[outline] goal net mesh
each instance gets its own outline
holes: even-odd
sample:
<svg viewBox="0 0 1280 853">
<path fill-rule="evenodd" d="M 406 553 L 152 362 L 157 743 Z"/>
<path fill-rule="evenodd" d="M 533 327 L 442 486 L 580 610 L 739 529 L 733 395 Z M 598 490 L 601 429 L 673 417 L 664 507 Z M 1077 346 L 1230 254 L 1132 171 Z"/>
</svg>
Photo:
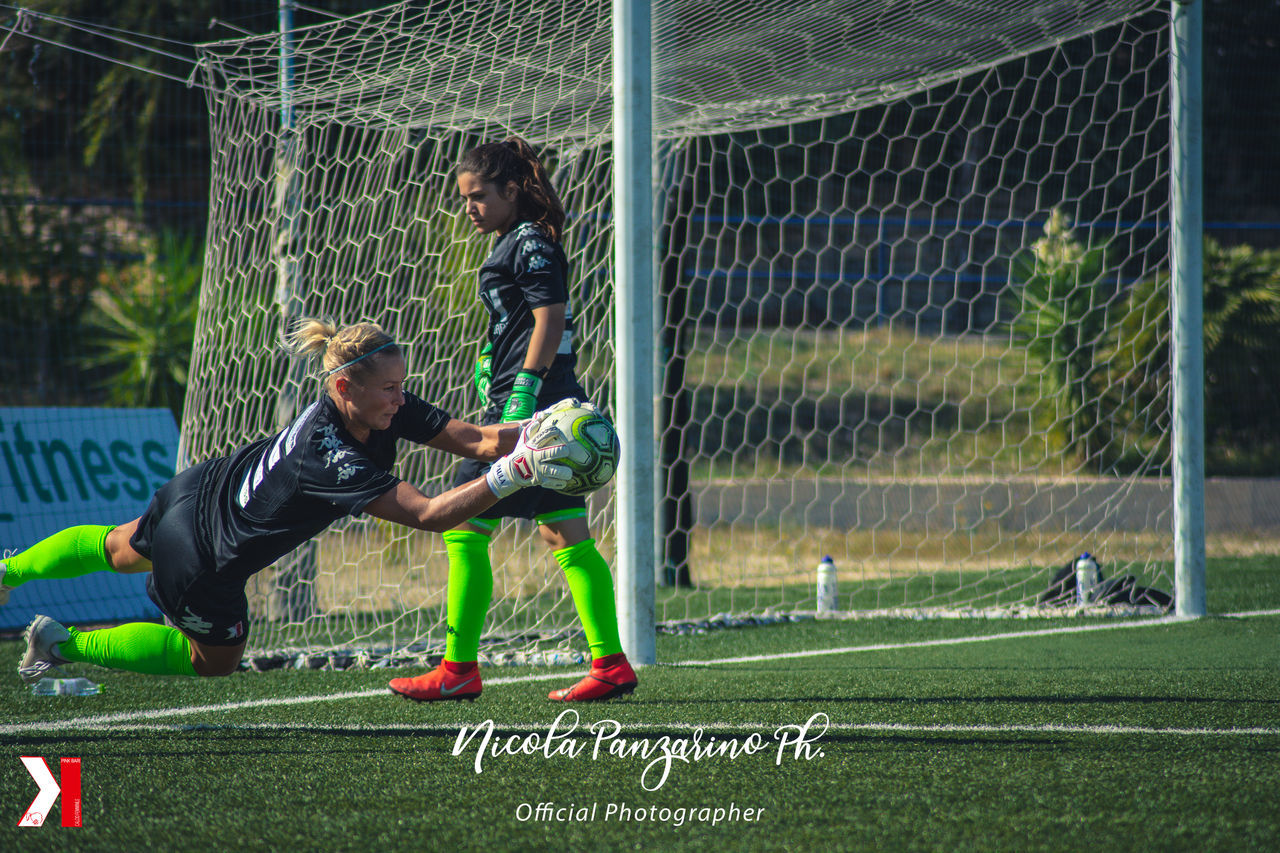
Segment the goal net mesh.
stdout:
<svg viewBox="0 0 1280 853">
<path fill-rule="evenodd" d="M 696 624 L 726 614 L 759 618 L 816 611 L 815 568 L 825 554 L 836 564 L 842 614 L 1033 612 L 1051 570 L 1085 549 L 1098 555 L 1106 575 L 1170 589 L 1171 495 L 1168 472 L 1168 15 L 1153 2 L 682 2 L 652 5 L 659 344 L 659 622 Z M 486 323 L 474 282 L 489 245 L 462 217 L 452 167 L 476 143 L 519 133 L 543 152 L 569 214 L 566 242 L 584 385 L 607 408 L 614 377 L 611 176 L 611 4 L 597 0 L 398 4 L 326 25 L 200 46 L 211 115 L 213 171 L 205 276 L 182 432 L 184 461 L 192 464 L 279 429 L 320 393 L 319 381 L 285 355 L 281 336 L 301 316 L 377 321 L 407 348 L 410 389 L 466 420 L 479 414 L 470 375 Z M 343 523 L 252 581 L 253 647 L 261 653 L 433 654 L 443 648 L 447 565 L 441 539 L 364 517 Z M 561 572 L 528 523 L 510 521 L 494 539 L 495 590 L 482 656 L 517 662 L 586 648 Z M 449 486 L 455 461 L 439 452 L 405 446 L 397 473 L 432 494 Z M 613 506 L 608 488 L 589 500 L 591 526 L 606 558 L 614 558 Z"/>
</svg>

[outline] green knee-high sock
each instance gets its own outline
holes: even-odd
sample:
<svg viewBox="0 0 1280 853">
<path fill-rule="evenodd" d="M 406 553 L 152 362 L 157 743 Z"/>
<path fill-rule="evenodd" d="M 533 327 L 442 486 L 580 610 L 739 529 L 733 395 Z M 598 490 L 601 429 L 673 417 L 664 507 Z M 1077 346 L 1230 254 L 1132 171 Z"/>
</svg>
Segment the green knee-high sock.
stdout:
<svg viewBox="0 0 1280 853">
<path fill-rule="evenodd" d="M 622 652 L 617 619 L 612 579 L 608 565 L 596 547 L 595 540 L 590 538 L 576 544 L 553 552 L 562 569 L 569 587 L 586 636 L 593 659 Z"/>
<path fill-rule="evenodd" d="M 470 662 L 478 659 L 478 647 L 493 589 L 493 578 L 489 552 L 489 536 L 472 531 L 451 530 L 443 533 L 449 564 L 447 604 L 447 633 L 444 660 L 455 662 Z"/>
<path fill-rule="evenodd" d="M 156 675 L 173 675 L 196 676 L 191 657 L 190 640 L 175 628 L 152 623 L 128 623 L 113 628 L 88 631 L 67 627 L 71 638 L 59 644 L 58 652 L 69 661 L 90 663 L 105 667 Z"/>
<path fill-rule="evenodd" d="M 16 587 L 28 581 L 38 579 L 67 579 L 95 572 L 111 570 L 105 552 L 105 538 L 114 526 L 84 525 L 65 529 L 4 560 L 6 569 L 0 583 L 7 587 Z"/>
</svg>

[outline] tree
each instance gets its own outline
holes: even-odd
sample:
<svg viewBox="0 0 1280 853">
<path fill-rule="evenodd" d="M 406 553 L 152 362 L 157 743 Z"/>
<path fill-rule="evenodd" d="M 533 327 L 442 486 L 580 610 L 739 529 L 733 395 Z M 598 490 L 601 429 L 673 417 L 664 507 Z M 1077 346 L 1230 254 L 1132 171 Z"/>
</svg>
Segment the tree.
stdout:
<svg viewBox="0 0 1280 853">
<path fill-rule="evenodd" d="M 1280 250 L 1257 250 L 1247 246 L 1224 247 L 1210 238 L 1204 245 L 1204 332 L 1206 465 L 1211 473 L 1274 473 L 1280 466 L 1280 446 L 1274 425 L 1280 420 Z M 1170 360 L 1169 280 L 1167 273 L 1141 281 L 1130 292 L 1116 326 L 1116 355 L 1111 368 L 1112 397 L 1137 399 L 1141 409 L 1161 413 L 1161 420 L 1129 429 L 1131 439 L 1156 448 L 1163 459 L 1168 457 L 1168 415 L 1171 389 Z"/>
</svg>

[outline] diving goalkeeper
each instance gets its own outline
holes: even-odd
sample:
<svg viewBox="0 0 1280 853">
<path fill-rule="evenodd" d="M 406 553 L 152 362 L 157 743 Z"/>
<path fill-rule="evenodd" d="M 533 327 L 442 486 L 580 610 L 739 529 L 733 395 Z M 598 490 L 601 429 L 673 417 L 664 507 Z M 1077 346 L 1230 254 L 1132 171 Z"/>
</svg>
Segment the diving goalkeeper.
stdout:
<svg viewBox="0 0 1280 853">
<path fill-rule="evenodd" d="M 83 525 L 65 529 L 0 563 L 0 605 L 6 601 L 10 590 L 33 579 L 68 579 L 98 571 L 148 573 L 147 593 L 176 628 L 145 621 L 97 630 L 78 630 L 39 614 L 26 629 L 27 648 L 18 672 L 31 683 L 59 664 L 76 662 L 157 675 L 224 676 L 236 670 L 246 645 L 249 619 L 245 587 L 249 578 L 345 516 L 364 513 L 416 529 L 447 531 L 527 486 L 565 486 L 572 472 L 556 461 L 569 451 L 564 445 L 535 450 L 524 443 L 539 421 L 478 426 L 453 419 L 447 413 L 404 390 L 406 363 L 400 347 L 377 324 L 361 323 L 340 328 L 313 318 L 300 323 L 291 340 L 295 353 L 321 359 L 324 393 L 281 432 L 189 468 L 159 488 L 142 517 L 118 526 Z M 468 458 L 494 462 L 484 474 L 432 498 L 392 474 L 399 438 Z"/>
</svg>

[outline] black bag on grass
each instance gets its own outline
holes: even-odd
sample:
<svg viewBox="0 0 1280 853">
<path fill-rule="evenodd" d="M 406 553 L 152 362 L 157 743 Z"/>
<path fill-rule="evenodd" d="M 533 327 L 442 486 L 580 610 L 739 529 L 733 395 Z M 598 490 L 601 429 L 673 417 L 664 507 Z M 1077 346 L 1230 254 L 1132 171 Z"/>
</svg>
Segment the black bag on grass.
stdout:
<svg viewBox="0 0 1280 853">
<path fill-rule="evenodd" d="M 1095 593 L 1092 603 L 1118 605 L 1152 606 L 1167 610 L 1173 606 L 1173 597 L 1162 590 L 1137 585 L 1137 577 L 1131 574 L 1109 579 L 1101 574 L 1101 564 L 1099 564 L 1099 575 L 1102 579 Z M 1075 564 L 1073 560 L 1054 572 L 1048 587 L 1037 599 L 1038 604 L 1053 606 L 1070 606 L 1076 604 L 1077 586 Z"/>
</svg>

